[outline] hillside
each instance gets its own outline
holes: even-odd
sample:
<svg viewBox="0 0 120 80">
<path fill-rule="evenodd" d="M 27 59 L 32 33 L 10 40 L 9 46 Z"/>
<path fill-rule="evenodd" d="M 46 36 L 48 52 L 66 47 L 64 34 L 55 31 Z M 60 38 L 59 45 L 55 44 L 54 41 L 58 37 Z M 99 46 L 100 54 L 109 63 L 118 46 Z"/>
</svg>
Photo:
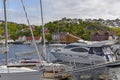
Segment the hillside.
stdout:
<svg viewBox="0 0 120 80">
<path fill-rule="evenodd" d="M 58 31 L 61 32 L 68 32 L 72 34 L 82 38 L 86 40 L 89 40 L 90 39 L 90 35 L 92 31 L 96 31 L 100 30 L 102 31 L 106 30 L 111 31 L 115 31 L 118 36 L 120 36 L 120 29 L 115 27 L 116 28 L 112 27 L 113 28 L 109 27 L 108 26 L 96 21 L 91 21 L 79 19 L 70 19 L 64 18 L 62 19 L 57 21 L 49 22 L 45 24 L 45 28 L 49 30 L 48 34 L 45 36 L 50 37 L 52 37 L 50 36 L 54 33 L 57 33 Z M 30 33 L 29 27 L 27 25 L 23 24 L 19 24 L 11 22 L 8 22 L 8 28 L 9 38 L 13 39 L 14 41 L 17 37 L 18 39 L 18 36 L 24 35 L 28 36 L 32 35 Z M 39 36 L 42 35 L 42 31 L 40 30 L 42 30 L 41 26 L 32 25 L 32 28 L 35 36 Z M 4 24 L 2 20 L 0 23 L 0 35 L 3 36 L 4 36 Z"/>
</svg>

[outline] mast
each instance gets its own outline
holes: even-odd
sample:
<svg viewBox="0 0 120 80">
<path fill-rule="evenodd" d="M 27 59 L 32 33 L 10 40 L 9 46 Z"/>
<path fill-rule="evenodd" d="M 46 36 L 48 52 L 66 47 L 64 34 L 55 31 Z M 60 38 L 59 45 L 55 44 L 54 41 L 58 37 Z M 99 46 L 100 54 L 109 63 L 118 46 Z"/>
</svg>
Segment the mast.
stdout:
<svg viewBox="0 0 120 80">
<path fill-rule="evenodd" d="M 8 47 L 8 36 L 7 23 L 6 10 L 6 0 L 4 0 L 4 13 L 5 25 L 4 29 L 5 31 L 5 53 L 4 51 L 6 61 L 6 65 L 8 65 L 8 49 L 7 51 Z"/>
<path fill-rule="evenodd" d="M 34 36 L 31 25 L 30 26 L 30 22 L 28 18 L 25 6 L 23 0 L 21 0 L 21 1 L 25 15 L 28 25 L 29 26 L 32 37 L 34 45 L 35 45 L 35 48 L 37 52 L 39 60 L 41 61 L 41 59 L 39 51 L 36 43 L 35 40 Z"/>
<path fill-rule="evenodd" d="M 43 18 L 43 11 L 42 4 L 42 0 L 40 0 L 40 5 L 41 13 L 41 17 L 42 27 L 43 39 L 43 52 L 45 60 L 46 60 L 46 49 L 45 36 L 45 31 Z"/>
</svg>

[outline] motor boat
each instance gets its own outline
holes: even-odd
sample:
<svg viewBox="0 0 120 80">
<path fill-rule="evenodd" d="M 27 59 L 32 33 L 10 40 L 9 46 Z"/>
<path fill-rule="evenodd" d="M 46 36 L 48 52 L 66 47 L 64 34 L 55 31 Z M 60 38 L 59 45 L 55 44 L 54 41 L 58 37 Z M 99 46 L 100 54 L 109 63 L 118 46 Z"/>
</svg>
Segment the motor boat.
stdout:
<svg viewBox="0 0 120 80">
<path fill-rule="evenodd" d="M 57 59 L 57 60 L 65 62 L 71 62 L 83 64 L 96 64 L 100 63 L 111 62 L 116 60 L 114 54 L 111 49 L 110 46 L 116 43 L 116 41 L 113 41 L 108 40 L 104 41 L 97 41 L 93 42 L 95 41 L 90 42 L 92 41 L 88 42 L 89 41 L 85 42 L 78 42 L 69 44 L 63 48 L 60 48 L 51 50 L 51 52 Z"/>
</svg>

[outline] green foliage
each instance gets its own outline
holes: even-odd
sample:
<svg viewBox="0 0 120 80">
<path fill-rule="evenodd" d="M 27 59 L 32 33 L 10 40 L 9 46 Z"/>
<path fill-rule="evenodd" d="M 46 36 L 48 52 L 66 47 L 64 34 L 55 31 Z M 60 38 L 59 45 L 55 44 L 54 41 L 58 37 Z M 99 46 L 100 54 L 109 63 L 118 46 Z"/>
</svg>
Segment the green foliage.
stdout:
<svg viewBox="0 0 120 80">
<path fill-rule="evenodd" d="M 4 32 L 4 30 L 1 26 L 0 28 L 0 34 L 3 34 Z"/>
<path fill-rule="evenodd" d="M 3 34 L 4 32 L 4 23 L 1 23 L 0 26 L 0 34 Z"/>
<path fill-rule="evenodd" d="M 90 35 L 92 31 L 96 31 L 100 30 L 102 31 L 106 30 L 115 31 L 118 37 L 119 35 L 120 37 L 120 28 L 109 28 L 99 23 L 93 22 L 86 22 L 82 20 L 79 20 L 79 23 L 69 22 L 72 20 L 70 19 L 65 19 L 68 21 L 64 21 L 60 20 L 60 21 L 49 22 L 45 24 L 45 29 L 46 27 L 49 31 L 50 32 L 45 35 L 47 40 L 50 42 L 52 40 L 52 36 L 51 34 L 60 32 L 68 32 L 72 34 L 82 38 L 86 40 L 90 40 Z M 24 24 L 20 24 L 12 23 L 8 22 L 8 33 L 11 39 L 12 38 L 14 40 L 18 38 L 18 36 L 22 36 L 23 35 L 27 36 L 31 36 L 31 33 L 28 26 Z M 41 36 L 42 34 L 42 27 L 40 26 L 35 26 L 34 24 L 33 30 L 34 36 Z M 0 34 L 2 35 L 4 32 L 4 23 L 1 23 L 0 26 Z"/>
<path fill-rule="evenodd" d="M 103 30 L 109 30 L 109 28 L 99 23 L 93 22 L 87 22 L 80 20 L 78 25 L 78 23 L 75 23 L 69 22 L 70 20 L 69 18 L 67 23 L 67 21 L 58 21 L 50 22 L 45 25 L 49 30 L 51 34 L 53 33 L 57 33 L 58 31 L 61 32 L 68 32 L 72 34 L 80 37 L 86 40 L 90 40 L 90 34 L 92 31 Z"/>
<path fill-rule="evenodd" d="M 42 34 L 40 32 L 42 31 L 42 27 L 40 26 L 35 26 L 34 29 L 36 30 L 33 30 L 34 36 L 40 36 Z"/>
<path fill-rule="evenodd" d="M 48 34 L 45 34 L 45 38 L 49 41 L 47 42 L 51 42 L 52 38 L 52 35 L 50 33 L 46 33 Z"/>
<path fill-rule="evenodd" d="M 11 23 L 7 23 L 8 28 L 8 32 L 9 34 L 16 33 L 17 30 L 18 32 L 17 24 Z"/>
<path fill-rule="evenodd" d="M 57 32 L 58 31 L 58 27 L 56 23 L 49 22 L 49 23 L 44 26 L 47 27 L 51 34 L 52 33 Z"/>
<path fill-rule="evenodd" d="M 13 33 L 12 35 L 11 33 L 11 39 L 15 40 L 14 41 L 19 37 Z"/>
<path fill-rule="evenodd" d="M 110 30 L 116 32 L 116 35 L 120 37 L 120 28 L 110 28 Z"/>
</svg>

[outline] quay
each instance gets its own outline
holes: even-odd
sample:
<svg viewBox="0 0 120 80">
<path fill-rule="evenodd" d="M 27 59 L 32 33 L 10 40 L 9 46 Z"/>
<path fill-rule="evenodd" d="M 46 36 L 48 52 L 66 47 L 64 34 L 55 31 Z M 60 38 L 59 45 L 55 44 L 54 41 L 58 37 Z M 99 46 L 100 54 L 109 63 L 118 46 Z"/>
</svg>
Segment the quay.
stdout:
<svg viewBox="0 0 120 80">
<path fill-rule="evenodd" d="M 57 73 L 50 73 L 46 72 L 41 76 L 40 80 L 70 80 L 71 78 L 70 74 L 66 73 L 59 74 Z"/>
</svg>

